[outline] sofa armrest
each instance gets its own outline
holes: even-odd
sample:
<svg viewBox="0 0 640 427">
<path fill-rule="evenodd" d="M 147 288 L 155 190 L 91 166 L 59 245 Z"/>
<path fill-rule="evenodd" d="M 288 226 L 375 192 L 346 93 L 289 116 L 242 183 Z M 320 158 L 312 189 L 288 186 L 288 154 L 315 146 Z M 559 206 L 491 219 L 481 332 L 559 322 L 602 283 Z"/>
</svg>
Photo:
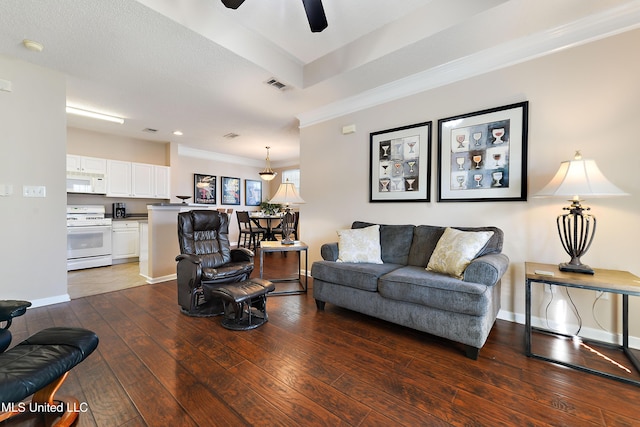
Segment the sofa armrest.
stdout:
<svg viewBox="0 0 640 427">
<path fill-rule="evenodd" d="M 332 242 L 330 243 L 326 243 L 321 246 L 321 255 L 324 261 L 337 261 L 339 253 L 338 248 L 338 242 Z"/>
<path fill-rule="evenodd" d="M 506 271 L 509 265 L 509 260 L 507 256 L 501 253 L 499 254 L 490 254 L 479 257 L 473 260 L 467 267 L 464 272 L 463 281 L 483 284 L 489 286 L 493 286 L 497 284 Z"/>
</svg>

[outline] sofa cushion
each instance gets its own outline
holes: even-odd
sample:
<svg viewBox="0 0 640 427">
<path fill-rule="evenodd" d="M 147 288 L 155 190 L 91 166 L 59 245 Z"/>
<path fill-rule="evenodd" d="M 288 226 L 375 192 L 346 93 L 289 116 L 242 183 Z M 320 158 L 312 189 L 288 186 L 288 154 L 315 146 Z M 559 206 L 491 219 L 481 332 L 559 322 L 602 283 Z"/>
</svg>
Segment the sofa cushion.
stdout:
<svg viewBox="0 0 640 427">
<path fill-rule="evenodd" d="M 446 227 L 425 225 L 415 226 L 413 239 L 410 250 L 407 265 L 420 266 L 426 267 L 436 246 Z M 487 226 L 489 227 L 451 227 L 462 231 L 491 231 L 494 233 L 487 243 L 477 255 L 478 257 L 488 254 L 497 253 L 501 253 L 503 245 L 503 234 L 502 230 L 496 227 Z"/>
<path fill-rule="evenodd" d="M 380 235 L 381 257 L 382 261 L 386 263 L 402 264 L 405 265 L 407 264 L 415 227 L 414 225 L 380 225 Z M 352 229 L 357 229 L 376 225 L 368 222 L 355 221 L 352 225 Z"/>
<path fill-rule="evenodd" d="M 424 267 L 412 266 L 405 266 L 394 270 L 380 277 L 378 284 L 378 291 L 381 296 L 394 300 L 427 306 L 451 312 L 460 313 L 476 316 L 485 315 L 490 303 L 491 293 L 489 287 L 481 284 L 465 282 L 447 275 L 426 271 Z"/>
<path fill-rule="evenodd" d="M 329 261 L 315 261 L 312 266 L 312 270 L 311 274 L 314 279 L 359 289 L 375 292 L 378 287 L 378 278 L 383 275 L 402 266 L 399 265 L 386 263 L 382 264 L 360 263 L 340 263 Z"/>
<path fill-rule="evenodd" d="M 447 228 L 439 240 L 431 256 L 426 270 L 447 274 L 456 278 L 461 279 L 464 271 L 469 264 L 477 255 L 487 243 L 493 234 L 492 231 L 469 232 L 457 230 L 452 228 Z"/>
<path fill-rule="evenodd" d="M 381 257 L 379 224 L 361 229 L 356 229 L 338 230 L 337 233 L 339 238 L 338 245 L 338 262 L 351 262 L 360 263 L 358 262 L 380 264 L 383 262 Z"/>
</svg>

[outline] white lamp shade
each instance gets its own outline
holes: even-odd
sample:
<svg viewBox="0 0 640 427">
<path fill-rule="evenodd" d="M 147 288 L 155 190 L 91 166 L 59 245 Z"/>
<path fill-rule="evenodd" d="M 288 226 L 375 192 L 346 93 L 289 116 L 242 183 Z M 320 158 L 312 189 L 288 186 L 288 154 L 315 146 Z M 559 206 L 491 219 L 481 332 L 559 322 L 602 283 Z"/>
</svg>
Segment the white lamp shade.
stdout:
<svg viewBox="0 0 640 427">
<path fill-rule="evenodd" d="M 625 192 L 610 182 L 602 173 L 599 169 L 594 160 L 582 160 L 578 153 L 575 160 L 562 162 L 559 169 L 553 179 L 535 196 L 567 196 L 573 198 L 586 196 L 590 197 L 628 195 Z"/>
<path fill-rule="evenodd" d="M 293 183 L 287 181 L 287 182 L 281 184 L 273 198 L 268 202 L 276 204 L 283 204 L 287 205 L 294 204 L 301 204 L 306 202 L 299 196 Z"/>
</svg>

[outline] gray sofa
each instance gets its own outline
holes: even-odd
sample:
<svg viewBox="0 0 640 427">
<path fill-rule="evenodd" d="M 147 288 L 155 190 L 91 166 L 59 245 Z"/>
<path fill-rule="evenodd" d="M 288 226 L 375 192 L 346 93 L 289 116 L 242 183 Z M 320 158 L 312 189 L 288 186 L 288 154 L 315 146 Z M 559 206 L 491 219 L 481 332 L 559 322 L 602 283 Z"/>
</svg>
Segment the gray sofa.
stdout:
<svg viewBox="0 0 640 427">
<path fill-rule="evenodd" d="M 480 349 L 484 344 L 494 323 L 500 307 L 500 281 L 509 264 L 507 256 L 501 253 L 503 242 L 503 232 L 497 227 L 454 227 L 463 231 L 494 231 L 493 235 L 464 271 L 462 280 L 446 275 L 425 270 L 430 258 L 446 227 L 422 225 L 380 225 L 380 243 L 382 264 L 337 262 L 339 251 L 337 242 L 324 244 L 321 248 L 322 261 L 317 261 L 312 264 L 313 292 L 318 310 L 323 310 L 327 302 L 368 315 L 464 344 L 467 357 L 476 360 Z M 352 224 L 352 228 L 364 228 L 375 224 L 357 221 Z"/>
</svg>

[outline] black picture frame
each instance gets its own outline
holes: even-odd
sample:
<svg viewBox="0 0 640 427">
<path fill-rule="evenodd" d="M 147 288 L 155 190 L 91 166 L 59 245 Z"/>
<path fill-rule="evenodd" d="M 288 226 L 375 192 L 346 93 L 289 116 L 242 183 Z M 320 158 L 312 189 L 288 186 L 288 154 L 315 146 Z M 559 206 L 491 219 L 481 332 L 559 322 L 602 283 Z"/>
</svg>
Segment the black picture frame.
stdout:
<svg viewBox="0 0 640 427">
<path fill-rule="evenodd" d="M 371 133 L 370 135 L 369 202 L 430 202 L 431 175 L 431 156 L 432 122 L 429 121 Z"/>
<path fill-rule="evenodd" d="M 204 174 L 194 174 L 194 203 L 216 205 L 216 190 L 217 183 L 216 176 Z"/>
<path fill-rule="evenodd" d="M 241 191 L 240 178 L 228 177 L 223 176 L 221 179 L 221 205 L 240 205 L 241 195 Z"/>
<path fill-rule="evenodd" d="M 528 101 L 507 105 L 438 120 L 438 202 L 527 201 L 527 149 L 528 127 Z"/>
<path fill-rule="evenodd" d="M 244 190 L 245 198 L 245 206 L 260 206 L 262 199 L 262 181 L 258 180 L 253 180 L 245 179 L 245 192 Z"/>
</svg>

